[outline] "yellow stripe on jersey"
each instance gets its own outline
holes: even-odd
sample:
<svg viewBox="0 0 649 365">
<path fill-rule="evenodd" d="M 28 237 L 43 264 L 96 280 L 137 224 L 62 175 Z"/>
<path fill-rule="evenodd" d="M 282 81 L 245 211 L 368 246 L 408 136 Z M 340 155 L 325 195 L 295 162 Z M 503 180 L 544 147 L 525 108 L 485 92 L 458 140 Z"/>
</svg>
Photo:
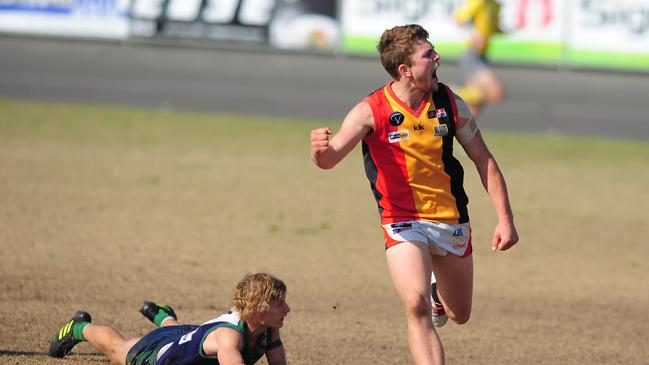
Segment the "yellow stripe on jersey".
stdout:
<svg viewBox="0 0 649 365">
<path fill-rule="evenodd" d="M 451 193 L 451 184 L 450 177 L 444 172 L 444 163 L 442 157 L 442 148 L 444 133 L 446 125 L 440 125 L 439 118 L 435 117 L 436 107 L 432 97 L 428 96 L 428 100 L 423 107 L 415 111 L 401 103 L 392 93 L 390 86 L 385 86 L 384 94 L 393 110 L 400 112 L 404 115 L 404 121 L 399 128 L 410 131 L 409 139 L 403 139 L 399 142 L 405 158 L 408 176 L 408 181 L 412 192 L 415 205 L 421 219 L 450 223 L 457 223 L 458 215 L 455 199 Z"/>
</svg>

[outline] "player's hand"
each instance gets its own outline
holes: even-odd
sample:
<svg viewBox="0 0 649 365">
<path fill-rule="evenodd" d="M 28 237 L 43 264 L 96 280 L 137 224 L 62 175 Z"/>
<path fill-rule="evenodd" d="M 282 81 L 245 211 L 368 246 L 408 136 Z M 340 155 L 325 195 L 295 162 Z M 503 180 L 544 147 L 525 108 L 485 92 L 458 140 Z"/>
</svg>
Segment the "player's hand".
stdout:
<svg viewBox="0 0 649 365">
<path fill-rule="evenodd" d="M 316 161 L 319 156 L 326 152 L 329 146 L 329 136 L 332 132 L 330 128 L 319 128 L 311 131 L 310 141 L 311 143 L 311 156 L 312 160 Z"/>
<path fill-rule="evenodd" d="M 499 222 L 494 231 L 492 242 L 492 251 L 503 251 L 509 249 L 517 243 L 519 239 L 518 234 L 514 225 L 512 221 L 508 222 Z"/>
</svg>

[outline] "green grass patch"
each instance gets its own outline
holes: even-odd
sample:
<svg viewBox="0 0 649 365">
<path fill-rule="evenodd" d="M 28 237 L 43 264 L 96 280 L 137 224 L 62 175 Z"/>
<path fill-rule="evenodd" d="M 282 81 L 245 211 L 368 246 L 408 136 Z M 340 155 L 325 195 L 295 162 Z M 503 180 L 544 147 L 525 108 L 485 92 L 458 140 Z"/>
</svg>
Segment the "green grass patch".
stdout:
<svg viewBox="0 0 649 365">
<path fill-rule="evenodd" d="M 101 147 L 194 149 L 198 148 L 214 153 L 224 151 L 248 154 L 257 154 L 269 149 L 274 153 L 293 153 L 298 149 L 305 150 L 308 146 L 308 131 L 315 126 L 326 125 L 337 127 L 340 121 L 308 120 L 235 115 L 161 111 L 154 109 L 79 105 L 59 103 L 46 103 L 0 100 L 0 139 L 6 143 L 17 142 L 27 143 L 48 142 L 62 145 Z M 649 153 L 649 143 L 642 141 L 622 140 L 568 136 L 551 136 L 531 134 L 487 133 L 485 137 L 491 146 L 513 161 L 523 161 L 531 158 L 542 161 L 560 161 L 566 163 L 593 162 L 643 163 Z M 147 178 L 148 183 L 157 184 L 156 177 Z"/>
<path fill-rule="evenodd" d="M 220 114 L 204 114 L 137 108 L 77 105 L 58 103 L 43 103 L 0 100 L 0 111 L 3 116 L 0 126 L 0 132 L 4 139 L 45 139 L 55 140 L 61 143 L 112 145 L 150 147 L 170 145 L 175 146 L 206 144 L 216 148 L 238 147 L 243 150 L 250 148 L 280 147 L 295 140 L 298 132 L 294 127 L 302 120 Z"/>
<path fill-rule="evenodd" d="M 354 151 L 334 172 L 326 173 L 314 167 L 309 158 L 309 130 L 317 126 L 328 125 L 336 129 L 339 121 L 317 121 L 263 117 L 163 111 L 148 109 L 9 101 L 0 101 L 0 161 L 4 162 L 0 177 L 8 188 L 21 183 L 57 186 L 61 188 L 98 189 L 161 193 L 178 189 L 199 194 L 213 194 L 211 188 L 229 192 L 215 197 L 215 201 L 227 205 L 226 215 L 234 219 L 248 214 L 259 223 L 265 233 L 290 233 L 302 237 L 321 236 L 339 228 L 335 220 L 323 218 L 317 210 L 343 218 L 345 209 L 361 209 L 363 218 L 373 222 L 376 213 L 363 172 L 359 151 Z M 620 224 L 631 222 L 638 224 L 647 213 L 637 207 L 649 205 L 645 189 L 649 184 L 649 142 L 639 141 L 527 134 L 485 133 L 485 139 L 506 174 L 516 209 L 530 219 L 547 219 L 543 214 L 552 216 L 551 220 L 584 222 L 589 225 L 614 221 Z M 493 216 L 492 210 L 471 163 L 457 146 L 457 152 L 467 171 L 467 186 L 471 193 L 473 214 Z M 567 209 L 562 207 L 565 201 L 572 202 Z"/>
</svg>

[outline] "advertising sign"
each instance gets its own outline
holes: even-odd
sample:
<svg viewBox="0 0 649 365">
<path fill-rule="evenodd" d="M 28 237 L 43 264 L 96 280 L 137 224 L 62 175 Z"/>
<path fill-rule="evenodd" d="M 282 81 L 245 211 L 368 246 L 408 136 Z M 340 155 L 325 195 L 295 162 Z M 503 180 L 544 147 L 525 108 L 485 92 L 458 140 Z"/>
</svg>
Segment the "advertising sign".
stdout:
<svg viewBox="0 0 649 365">
<path fill-rule="evenodd" d="M 570 30 L 567 35 L 567 44 L 569 49 L 568 60 L 571 64 L 583 66 L 616 66 L 649 69 L 649 2 L 641 0 L 581 0 L 572 2 L 570 11 L 574 16 Z"/>
<path fill-rule="evenodd" d="M 420 24 L 429 31 L 431 40 L 443 56 L 457 57 L 463 51 L 465 40 L 470 36 L 470 29 L 460 26 L 455 22 L 454 12 L 466 2 L 461 0 L 344 0 L 341 6 L 341 21 L 343 36 L 343 50 L 353 53 L 374 53 L 376 44 L 380 35 L 384 30 L 394 26 L 412 23 Z M 558 9 L 560 2 L 548 0 L 501 0 L 501 28 L 504 33 L 495 37 L 490 54 L 492 58 L 502 60 L 543 60 L 558 61 L 560 57 L 560 46 L 563 17 L 563 12 Z"/>
<path fill-rule="evenodd" d="M 489 50 L 489 57 L 496 61 L 541 63 L 572 66 L 627 67 L 649 69 L 649 1 L 639 0 L 501 0 L 500 25 L 503 33 L 493 37 Z M 431 40 L 443 57 L 458 57 L 464 48 L 468 30 L 455 24 L 453 13 L 469 0 L 341 0 L 342 47 L 345 52 L 375 54 L 377 41 L 383 31 L 396 25 L 415 23 L 421 24 L 429 31 Z"/>
<path fill-rule="evenodd" d="M 561 62 L 564 50 L 562 37 L 568 21 L 564 9 L 567 4 L 567 1 L 549 0 L 501 0 L 500 24 L 503 34 L 494 38 L 489 54 L 492 59 L 512 62 L 557 63 Z"/>
<path fill-rule="evenodd" d="M 0 32 L 54 36 L 62 36 L 92 38 L 125 39 L 128 35 L 128 12 L 129 0 L 0 0 Z"/>
<path fill-rule="evenodd" d="M 338 38 L 338 26 L 335 17 L 336 9 L 334 0 L 319 1 L 313 0 L 132 0 L 131 14 L 131 34 L 136 37 L 150 37 L 203 40 L 275 45 L 280 48 L 326 48 L 331 49 L 337 46 Z"/>
<path fill-rule="evenodd" d="M 412 23 L 420 24 L 429 30 L 432 40 L 436 47 L 446 55 L 450 53 L 458 54 L 461 43 L 468 35 L 467 31 L 458 27 L 451 16 L 461 0 L 430 0 L 426 1 L 408 0 L 342 0 L 340 18 L 343 37 L 343 50 L 352 53 L 376 53 L 376 44 L 381 33 L 385 30 L 394 26 Z"/>
</svg>

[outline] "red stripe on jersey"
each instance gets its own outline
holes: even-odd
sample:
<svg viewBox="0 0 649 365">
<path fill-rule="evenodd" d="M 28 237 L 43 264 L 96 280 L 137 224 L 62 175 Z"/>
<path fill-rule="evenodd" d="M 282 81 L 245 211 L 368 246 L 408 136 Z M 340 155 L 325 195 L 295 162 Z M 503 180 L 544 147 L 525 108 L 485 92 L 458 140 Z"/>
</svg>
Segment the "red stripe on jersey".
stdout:
<svg viewBox="0 0 649 365">
<path fill-rule="evenodd" d="M 395 143 L 386 148 L 379 148 L 371 150 L 371 157 L 373 161 L 376 180 L 372 182 L 375 197 L 380 191 L 379 204 L 385 211 L 390 212 L 389 216 L 382 215 L 382 224 L 389 223 L 406 219 L 417 219 L 418 215 L 412 215 L 417 209 L 409 183 L 408 172 L 403 150 Z M 374 132 L 364 138 L 369 143 L 379 143 L 381 136 L 393 131 L 397 131 L 398 127 L 380 121 L 386 121 L 390 118 L 385 112 L 392 109 L 384 95 L 384 87 L 369 96 L 367 102 L 371 107 L 374 117 Z M 381 161 L 382 169 L 376 170 L 376 161 Z M 393 200 L 392 197 L 401 197 Z"/>
</svg>

